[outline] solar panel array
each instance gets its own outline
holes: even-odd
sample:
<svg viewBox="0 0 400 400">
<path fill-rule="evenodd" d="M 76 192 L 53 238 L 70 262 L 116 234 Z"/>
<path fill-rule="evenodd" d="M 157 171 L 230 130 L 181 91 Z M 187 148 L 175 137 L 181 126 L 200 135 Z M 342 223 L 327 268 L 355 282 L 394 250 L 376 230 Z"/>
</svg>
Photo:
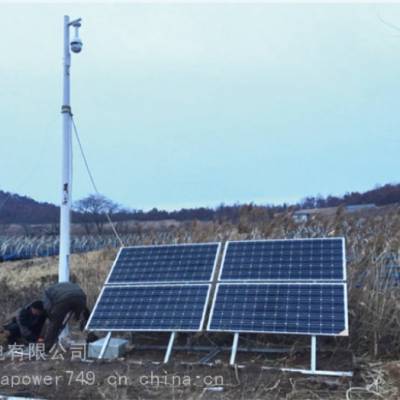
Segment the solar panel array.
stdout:
<svg viewBox="0 0 400 400">
<path fill-rule="evenodd" d="M 151 246 L 141 246 L 122 248 L 118 255 L 107 281 L 106 284 L 137 283 L 191 282 L 207 282 L 211 281 L 217 260 L 220 243 L 207 243 L 205 244 L 161 245 Z"/>
<path fill-rule="evenodd" d="M 309 334 L 314 335 L 340 335 L 346 328 L 344 309 L 344 294 L 345 288 L 344 284 L 310 284 L 306 283 L 294 284 L 255 283 L 243 284 L 231 284 L 219 283 L 217 289 L 216 299 L 213 308 L 212 315 L 208 329 L 213 331 L 236 332 Z"/>
<path fill-rule="evenodd" d="M 88 322 L 86 329 L 93 331 L 197 331 L 202 330 L 213 276 L 220 249 L 220 243 L 206 243 L 202 244 L 188 244 L 126 247 L 120 250 Z"/>
<path fill-rule="evenodd" d="M 106 286 L 101 296 L 89 325 L 89 330 L 118 331 L 197 331 L 202 329 L 206 306 L 211 285 L 206 284 L 198 285 L 118 286 Z"/>
<path fill-rule="evenodd" d="M 219 280 L 214 296 L 208 327 L 208 331 L 275 333 L 318 335 L 348 335 L 347 309 L 347 295 L 345 281 L 345 262 L 344 239 L 339 238 L 326 239 L 236 241 L 227 243 L 219 276 Z"/>
<path fill-rule="evenodd" d="M 236 241 L 227 243 L 213 300 L 207 330 L 231 332 L 280 333 L 314 335 L 346 335 L 348 331 L 344 238 L 326 239 Z M 220 249 L 220 243 L 143 246 L 123 248 L 119 253 L 88 323 L 87 329 L 107 331 L 197 331 L 202 330 L 213 278 Z"/>
<path fill-rule="evenodd" d="M 344 280 L 343 253 L 343 238 L 333 239 L 293 240 L 273 240 L 228 242 L 224 259 L 220 280 L 227 281 L 245 281 L 288 280 L 292 281 L 305 280 Z"/>
</svg>

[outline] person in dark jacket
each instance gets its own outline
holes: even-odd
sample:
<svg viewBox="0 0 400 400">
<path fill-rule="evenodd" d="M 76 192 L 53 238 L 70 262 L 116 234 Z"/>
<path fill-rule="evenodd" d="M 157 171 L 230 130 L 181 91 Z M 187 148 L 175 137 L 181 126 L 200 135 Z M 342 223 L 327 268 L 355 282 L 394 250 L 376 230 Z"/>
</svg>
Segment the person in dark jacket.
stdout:
<svg viewBox="0 0 400 400">
<path fill-rule="evenodd" d="M 22 339 L 29 343 L 33 343 L 37 342 L 43 328 L 47 316 L 44 308 L 43 301 L 37 300 L 18 310 L 8 323 L 6 323 L 3 327 L 7 337 L 8 344 L 12 344 Z"/>
<path fill-rule="evenodd" d="M 90 313 L 86 305 L 86 295 L 79 285 L 71 282 L 60 282 L 45 289 L 43 299 L 44 308 L 49 319 L 49 324 L 44 339 L 46 352 L 50 351 L 62 331 L 66 325 L 71 316 L 80 321 L 80 329 L 83 330 L 86 322 L 89 317 Z"/>
</svg>

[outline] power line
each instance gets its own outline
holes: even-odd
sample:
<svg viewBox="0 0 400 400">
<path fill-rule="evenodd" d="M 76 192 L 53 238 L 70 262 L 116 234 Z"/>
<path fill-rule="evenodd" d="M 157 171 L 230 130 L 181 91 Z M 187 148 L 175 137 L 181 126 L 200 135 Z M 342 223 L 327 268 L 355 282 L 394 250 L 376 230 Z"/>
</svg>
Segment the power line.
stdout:
<svg viewBox="0 0 400 400">
<path fill-rule="evenodd" d="M 91 183 L 96 194 L 100 196 L 101 194 L 98 189 L 93 176 L 86 157 L 75 123 L 73 116 L 71 114 L 71 119 L 75 134 L 82 157 Z M 121 238 L 116 229 L 114 223 L 111 219 L 111 217 L 107 211 L 105 214 L 108 221 L 113 231 L 121 246 L 124 247 L 124 243 Z"/>
<path fill-rule="evenodd" d="M 392 23 L 387 21 L 382 18 L 379 12 L 377 12 L 378 19 L 384 24 L 389 27 L 399 32 L 400 32 L 400 27 L 395 25 L 395 24 Z"/>
</svg>

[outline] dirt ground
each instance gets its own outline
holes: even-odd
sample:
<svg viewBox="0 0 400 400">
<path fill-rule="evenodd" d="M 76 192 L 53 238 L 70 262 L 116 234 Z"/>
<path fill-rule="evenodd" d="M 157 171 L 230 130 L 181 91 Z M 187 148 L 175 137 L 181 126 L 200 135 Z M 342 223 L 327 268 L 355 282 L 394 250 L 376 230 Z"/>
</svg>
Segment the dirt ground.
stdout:
<svg viewBox="0 0 400 400">
<path fill-rule="evenodd" d="M 238 366 L 232 368 L 228 364 L 229 352 L 220 352 L 209 364 L 200 365 L 198 361 L 207 353 L 175 351 L 169 364 L 162 364 L 163 352 L 152 350 L 138 350 L 132 347 L 124 358 L 111 361 L 105 360 L 71 360 L 71 353 L 65 353 L 63 359 L 44 360 L 0 360 L 0 394 L 48 399 L 72 400 L 85 399 L 114 399 L 118 400 L 137 399 L 296 399 L 400 399 L 400 363 L 393 362 L 374 364 L 352 360 L 348 353 L 320 352 L 318 359 L 319 369 L 353 370 L 354 374 L 352 378 L 341 377 L 304 375 L 296 373 L 286 373 L 273 369 L 262 369 L 266 367 L 288 366 L 293 367 L 306 367 L 309 360 L 309 353 L 305 350 L 286 355 L 268 354 L 238 353 Z"/>
</svg>

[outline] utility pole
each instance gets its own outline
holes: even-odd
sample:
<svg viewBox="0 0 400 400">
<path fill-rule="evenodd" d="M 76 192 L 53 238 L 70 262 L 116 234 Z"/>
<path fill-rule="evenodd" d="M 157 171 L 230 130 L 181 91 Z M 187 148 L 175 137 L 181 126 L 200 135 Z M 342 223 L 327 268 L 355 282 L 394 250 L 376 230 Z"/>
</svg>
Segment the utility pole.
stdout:
<svg viewBox="0 0 400 400">
<path fill-rule="evenodd" d="M 72 115 L 70 101 L 70 75 L 71 57 L 70 48 L 75 53 L 79 53 L 82 48 L 82 42 L 78 35 L 78 31 L 81 25 L 81 18 L 77 19 L 70 22 L 69 16 L 64 16 L 64 49 L 63 72 L 63 102 L 61 111 L 62 115 L 63 136 L 62 141 L 62 193 L 60 211 L 60 236 L 59 259 L 59 282 L 68 282 L 70 273 L 69 269 L 70 247 L 70 227 L 72 176 Z M 70 42 L 70 27 L 75 27 L 75 36 Z"/>
</svg>

